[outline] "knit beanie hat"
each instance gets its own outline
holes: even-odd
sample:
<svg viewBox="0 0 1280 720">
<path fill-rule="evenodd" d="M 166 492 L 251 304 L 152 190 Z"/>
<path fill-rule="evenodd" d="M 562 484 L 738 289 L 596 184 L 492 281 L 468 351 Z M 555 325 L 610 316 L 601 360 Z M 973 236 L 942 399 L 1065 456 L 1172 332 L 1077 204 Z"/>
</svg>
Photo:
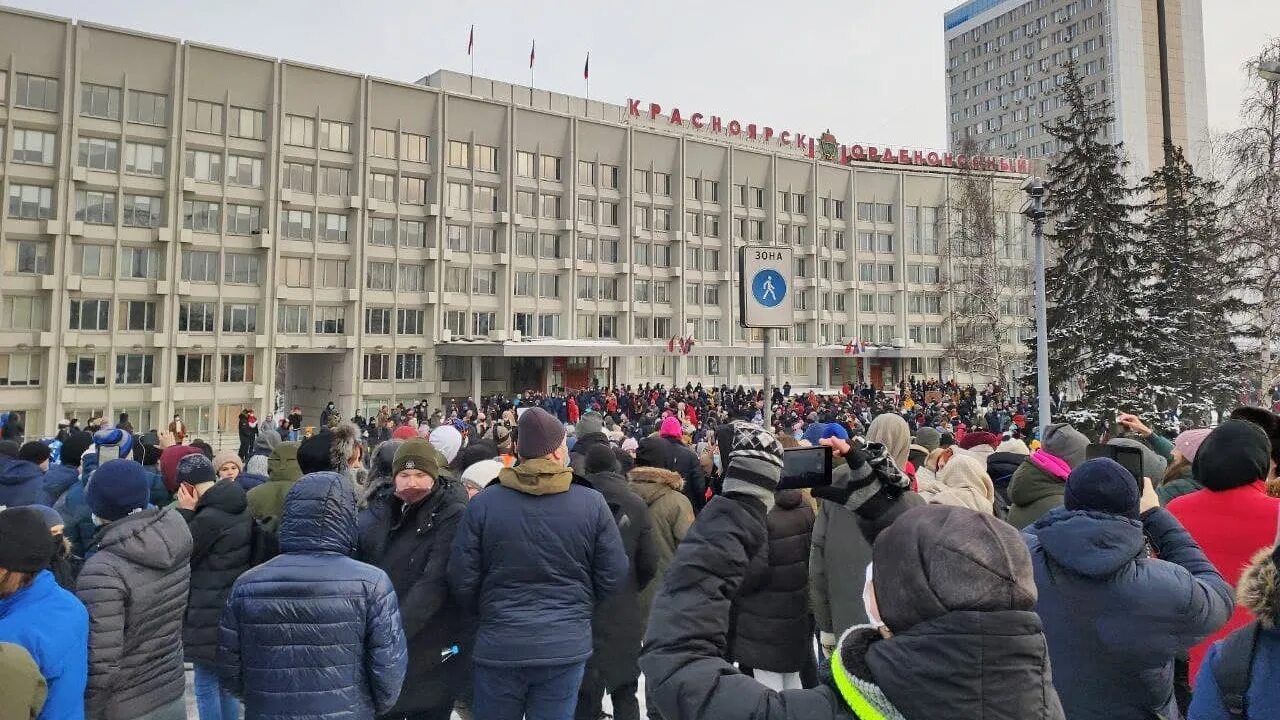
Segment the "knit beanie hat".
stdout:
<svg viewBox="0 0 1280 720">
<path fill-rule="evenodd" d="M 639 444 L 635 437 L 626 437 L 621 444 L 621 449 L 630 452 L 635 452 L 638 448 Z"/>
<path fill-rule="evenodd" d="M 413 439 L 418 437 L 416 429 L 411 425 L 399 425 L 393 431 L 391 437 L 397 440 L 406 440 Z"/>
<path fill-rule="evenodd" d="M 915 443 L 925 448 L 927 452 L 931 452 L 937 449 L 939 445 L 941 437 L 939 431 L 932 427 L 926 426 L 919 428 L 916 432 L 914 437 Z"/>
<path fill-rule="evenodd" d="M 14 459 L 18 458 L 20 451 L 20 445 L 15 441 L 9 440 L 0 441 L 0 457 L 6 457 Z"/>
<path fill-rule="evenodd" d="M 108 426 L 97 431 L 93 436 L 93 442 L 98 448 L 99 458 L 103 455 L 102 448 L 118 448 L 118 458 L 128 458 L 132 452 L 134 440 L 130 433 L 117 427 Z"/>
<path fill-rule="evenodd" d="M 19 459 L 38 465 L 50 459 L 51 453 L 49 446 L 39 441 L 29 441 L 21 446 L 18 455 Z"/>
<path fill-rule="evenodd" d="M 661 423 L 659 433 L 661 437 L 673 438 L 680 439 L 683 434 L 681 423 L 675 416 L 667 416 Z"/>
<path fill-rule="evenodd" d="M 1231 411 L 1229 418 L 1243 420 L 1259 426 L 1269 438 L 1271 445 L 1271 450 L 1270 454 L 1273 461 L 1280 465 L 1280 416 L 1264 408 L 1248 406 L 1243 406 Z"/>
<path fill-rule="evenodd" d="M 761 500 L 768 508 L 772 507 L 775 491 L 783 469 L 783 448 L 775 433 L 747 421 L 734 421 L 732 425 L 733 435 L 725 470 L 724 493 L 743 492 L 754 496 Z"/>
<path fill-rule="evenodd" d="M 635 459 L 635 467 L 652 467 L 668 469 L 668 448 L 665 442 L 659 438 L 648 437 L 638 443 Z"/>
<path fill-rule="evenodd" d="M 272 450 L 283 441 L 280 435 L 274 428 L 260 426 L 256 436 L 253 448 L 255 452 L 264 451 L 261 454 L 269 455 Z"/>
<path fill-rule="evenodd" d="M 225 464 L 230 463 L 235 464 L 243 473 L 244 467 L 243 462 L 236 452 L 226 450 L 216 453 L 212 461 L 212 467 L 218 472 Z"/>
<path fill-rule="evenodd" d="M 92 435 L 83 431 L 71 431 L 62 445 L 60 456 L 61 464 L 74 467 L 79 465 L 84 452 L 92 445 Z"/>
<path fill-rule="evenodd" d="M 445 458 L 451 464 L 461 448 L 463 440 L 461 433 L 452 425 L 443 425 L 432 430 L 429 434 L 429 444 L 435 447 Z"/>
<path fill-rule="evenodd" d="M 48 567 L 53 554 L 54 542 L 48 525 L 40 511 L 31 506 L 21 506 L 0 511 L 0 569 L 22 573 L 36 573 Z"/>
<path fill-rule="evenodd" d="M 1041 441 L 1041 447 L 1047 452 L 1063 460 L 1073 469 L 1085 462 L 1086 458 L 1086 450 L 1089 443 L 1088 438 L 1067 423 L 1050 424 L 1044 429 Z"/>
<path fill-rule="evenodd" d="M 1000 436 L 984 431 L 973 431 L 965 434 L 964 438 L 959 443 L 961 449 L 967 450 L 972 449 L 980 445 L 986 445 L 994 449 L 1000 444 L 1001 440 Z"/>
<path fill-rule="evenodd" d="M 1031 451 L 1023 440 L 1011 438 L 1004 441 L 996 448 L 997 452 L 1017 454 L 1027 456 L 1031 455 Z"/>
<path fill-rule="evenodd" d="M 1184 431 L 1178 435 L 1174 442 L 1174 446 L 1188 462 L 1193 462 L 1201 445 L 1211 432 L 1211 429 L 1205 428 L 1198 428 Z M 65 453 L 65 444 L 63 452 Z"/>
<path fill-rule="evenodd" d="M 565 429 L 559 420 L 542 408 L 534 407 L 522 413 L 518 420 L 517 454 L 522 458 L 529 459 L 544 457 L 558 449 L 565 439 Z"/>
<path fill-rule="evenodd" d="M 150 485 L 145 471 L 141 465 L 131 460 L 121 458 L 107 461 L 97 468 L 91 476 L 85 491 L 86 501 L 92 513 L 99 518 L 109 522 L 118 520 L 134 512 L 148 507 L 150 499 Z"/>
<path fill-rule="evenodd" d="M 1037 595 L 1029 553 L 1019 531 L 993 515 L 955 506 L 929 504 L 906 511 L 878 536 L 873 546 L 874 590 L 882 620 L 896 634 L 952 611 L 982 611 L 1033 610 Z"/>
<path fill-rule="evenodd" d="M 338 470 L 333 465 L 331 455 L 332 433 L 326 429 L 301 442 L 297 451 L 297 459 L 299 467 L 304 475 L 318 472 Z"/>
<path fill-rule="evenodd" d="M 462 482 L 477 489 L 483 489 L 497 478 L 499 473 L 504 467 L 502 461 L 491 459 L 475 462 L 462 473 Z"/>
<path fill-rule="evenodd" d="M 217 482 L 216 467 L 221 467 L 220 463 L 216 466 L 199 452 L 182 457 L 177 464 L 177 478 L 179 483 L 184 483 L 194 486 L 206 483 Z"/>
<path fill-rule="evenodd" d="M 201 455 L 200 449 L 192 446 L 176 445 L 163 450 L 158 465 L 163 483 L 168 491 L 172 494 L 176 492 L 180 482 L 177 474 L 177 470 L 180 460 L 190 455 Z"/>
<path fill-rule="evenodd" d="M 395 452 L 392 465 L 392 478 L 404 470 L 421 470 L 434 479 L 440 477 L 440 467 L 437 460 L 438 456 L 433 450 L 433 446 L 431 442 L 418 438 L 402 442 Z"/>
<path fill-rule="evenodd" d="M 1066 481 L 1063 500 L 1066 510 L 1089 510 L 1138 519 L 1141 495 L 1134 478 L 1123 466 L 1109 458 L 1095 458 L 1084 463 L 1072 470 Z"/>
<path fill-rule="evenodd" d="M 1203 440 L 1195 454 L 1193 465 L 1193 476 L 1207 489 L 1221 491 L 1243 486 L 1267 478 L 1271 457 L 1271 443 L 1263 429 L 1251 422 L 1237 419 L 1229 419 L 1217 427 Z"/>
<path fill-rule="evenodd" d="M 585 456 L 584 473 L 591 474 L 605 472 L 616 472 L 619 468 L 616 456 L 611 447 L 607 445 L 595 444 L 588 451 Z"/>
<path fill-rule="evenodd" d="M 588 412 L 582 416 L 576 426 L 575 433 L 578 438 L 582 438 L 592 434 L 603 434 L 604 430 L 603 420 L 598 413 Z"/>
</svg>

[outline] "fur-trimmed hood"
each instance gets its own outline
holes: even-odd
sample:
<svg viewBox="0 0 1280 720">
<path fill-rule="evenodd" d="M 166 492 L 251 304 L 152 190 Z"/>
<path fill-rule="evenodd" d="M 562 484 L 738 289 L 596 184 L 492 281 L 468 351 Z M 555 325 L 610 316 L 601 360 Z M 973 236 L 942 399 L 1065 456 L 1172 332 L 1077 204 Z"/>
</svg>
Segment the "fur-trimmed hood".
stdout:
<svg viewBox="0 0 1280 720">
<path fill-rule="evenodd" d="M 1275 551 L 1272 547 L 1266 547 L 1259 550 L 1253 557 L 1241 576 L 1236 589 L 1237 602 L 1256 616 L 1262 626 L 1267 629 L 1275 628 L 1280 620 L 1280 574 L 1277 570 Z"/>
<path fill-rule="evenodd" d="M 665 485 L 678 492 L 683 490 L 684 481 L 679 473 L 661 468 L 647 466 L 645 467 L 636 467 L 629 471 L 628 478 L 631 482 Z"/>
<path fill-rule="evenodd" d="M 330 442 L 330 462 L 332 468 L 347 468 L 348 460 L 354 453 L 360 442 L 360 430 L 355 424 L 348 421 L 340 423 L 329 431 L 332 436 Z"/>
</svg>

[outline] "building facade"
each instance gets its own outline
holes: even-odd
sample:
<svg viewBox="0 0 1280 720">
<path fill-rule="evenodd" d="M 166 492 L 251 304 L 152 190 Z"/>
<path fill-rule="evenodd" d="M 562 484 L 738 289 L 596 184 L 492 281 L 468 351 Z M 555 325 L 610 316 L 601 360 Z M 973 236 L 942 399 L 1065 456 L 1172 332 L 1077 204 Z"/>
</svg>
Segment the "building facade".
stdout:
<svg viewBox="0 0 1280 720">
<path fill-rule="evenodd" d="M 1052 156 L 1058 149 L 1041 127 L 1065 113 L 1054 90 L 1062 81 L 1064 63 L 1074 60 L 1088 90 L 1111 101 L 1116 121 L 1106 132 L 1111 141 L 1124 141 L 1133 177 L 1141 177 L 1163 162 L 1162 142 L 1167 137 L 1183 148 L 1193 163 L 1208 149 L 1207 106 L 1201 0 L 969 0 L 944 14 L 950 142 L 955 149 L 971 138 L 984 151 L 1040 158 Z"/>
<path fill-rule="evenodd" d="M 29 431 L 51 430 L 57 419 L 129 412 L 135 428 L 159 427 L 177 413 L 198 433 L 233 431 L 239 409 L 300 405 L 310 419 L 331 399 L 347 413 L 391 403 L 596 383 L 759 383 L 761 335 L 736 325 L 735 254 L 747 241 L 795 245 L 795 327 L 778 333 L 776 380 L 818 386 L 965 372 L 945 361 L 952 304 L 942 284 L 958 164 L 981 168 L 997 200 L 1001 273 L 1026 276 L 1028 251 L 1018 188 L 1026 162 L 835 144 L 828 133 L 820 138 L 635 101 L 614 105 L 443 71 L 413 83 L 397 82 L 61 18 L 0 9 L 0 192 L 0 408 L 28 413 Z M 1029 318 L 1025 296 L 1010 296 L 1009 313 Z M 1014 347 L 1026 330 L 1020 327 L 1001 340 Z"/>
</svg>

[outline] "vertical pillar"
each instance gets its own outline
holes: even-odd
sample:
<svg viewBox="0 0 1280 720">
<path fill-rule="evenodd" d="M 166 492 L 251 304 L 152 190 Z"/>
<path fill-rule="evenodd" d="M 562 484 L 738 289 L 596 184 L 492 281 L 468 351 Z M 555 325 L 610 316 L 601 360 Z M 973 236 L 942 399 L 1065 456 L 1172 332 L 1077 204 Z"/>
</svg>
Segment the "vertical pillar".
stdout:
<svg viewBox="0 0 1280 720">
<path fill-rule="evenodd" d="M 481 387 L 482 365 L 480 356 L 473 356 L 471 359 L 471 372 L 470 376 L 471 384 L 471 388 L 470 397 L 479 405 L 481 398 Z"/>
<path fill-rule="evenodd" d="M 817 384 L 824 389 L 830 385 L 830 358 L 822 357 L 815 358 L 817 365 Z"/>
</svg>

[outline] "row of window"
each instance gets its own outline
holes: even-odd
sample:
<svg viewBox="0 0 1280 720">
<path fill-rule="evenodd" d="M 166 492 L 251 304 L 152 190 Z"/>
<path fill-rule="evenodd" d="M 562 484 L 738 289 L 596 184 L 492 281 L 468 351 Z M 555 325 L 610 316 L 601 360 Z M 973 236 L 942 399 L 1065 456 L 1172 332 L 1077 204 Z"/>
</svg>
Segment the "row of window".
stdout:
<svg viewBox="0 0 1280 720">
<path fill-rule="evenodd" d="M 179 383 L 212 383 L 214 358 L 218 357 L 219 365 L 218 380 L 225 383 L 254 382 L 256 374 L 256 355 L 249 353 L 224 353 L 219 355 L 207 354 L 181 354 L 177 356 L 175 381 Z M 70 386 L 105 386 L 112 366 L 110 353 L 74 352 L 69 354 L 66 366 L 65 383 Z M 155 354 L 131 352 L 114 354 L 114 385 L 154 385 Z"/>
</svg>

